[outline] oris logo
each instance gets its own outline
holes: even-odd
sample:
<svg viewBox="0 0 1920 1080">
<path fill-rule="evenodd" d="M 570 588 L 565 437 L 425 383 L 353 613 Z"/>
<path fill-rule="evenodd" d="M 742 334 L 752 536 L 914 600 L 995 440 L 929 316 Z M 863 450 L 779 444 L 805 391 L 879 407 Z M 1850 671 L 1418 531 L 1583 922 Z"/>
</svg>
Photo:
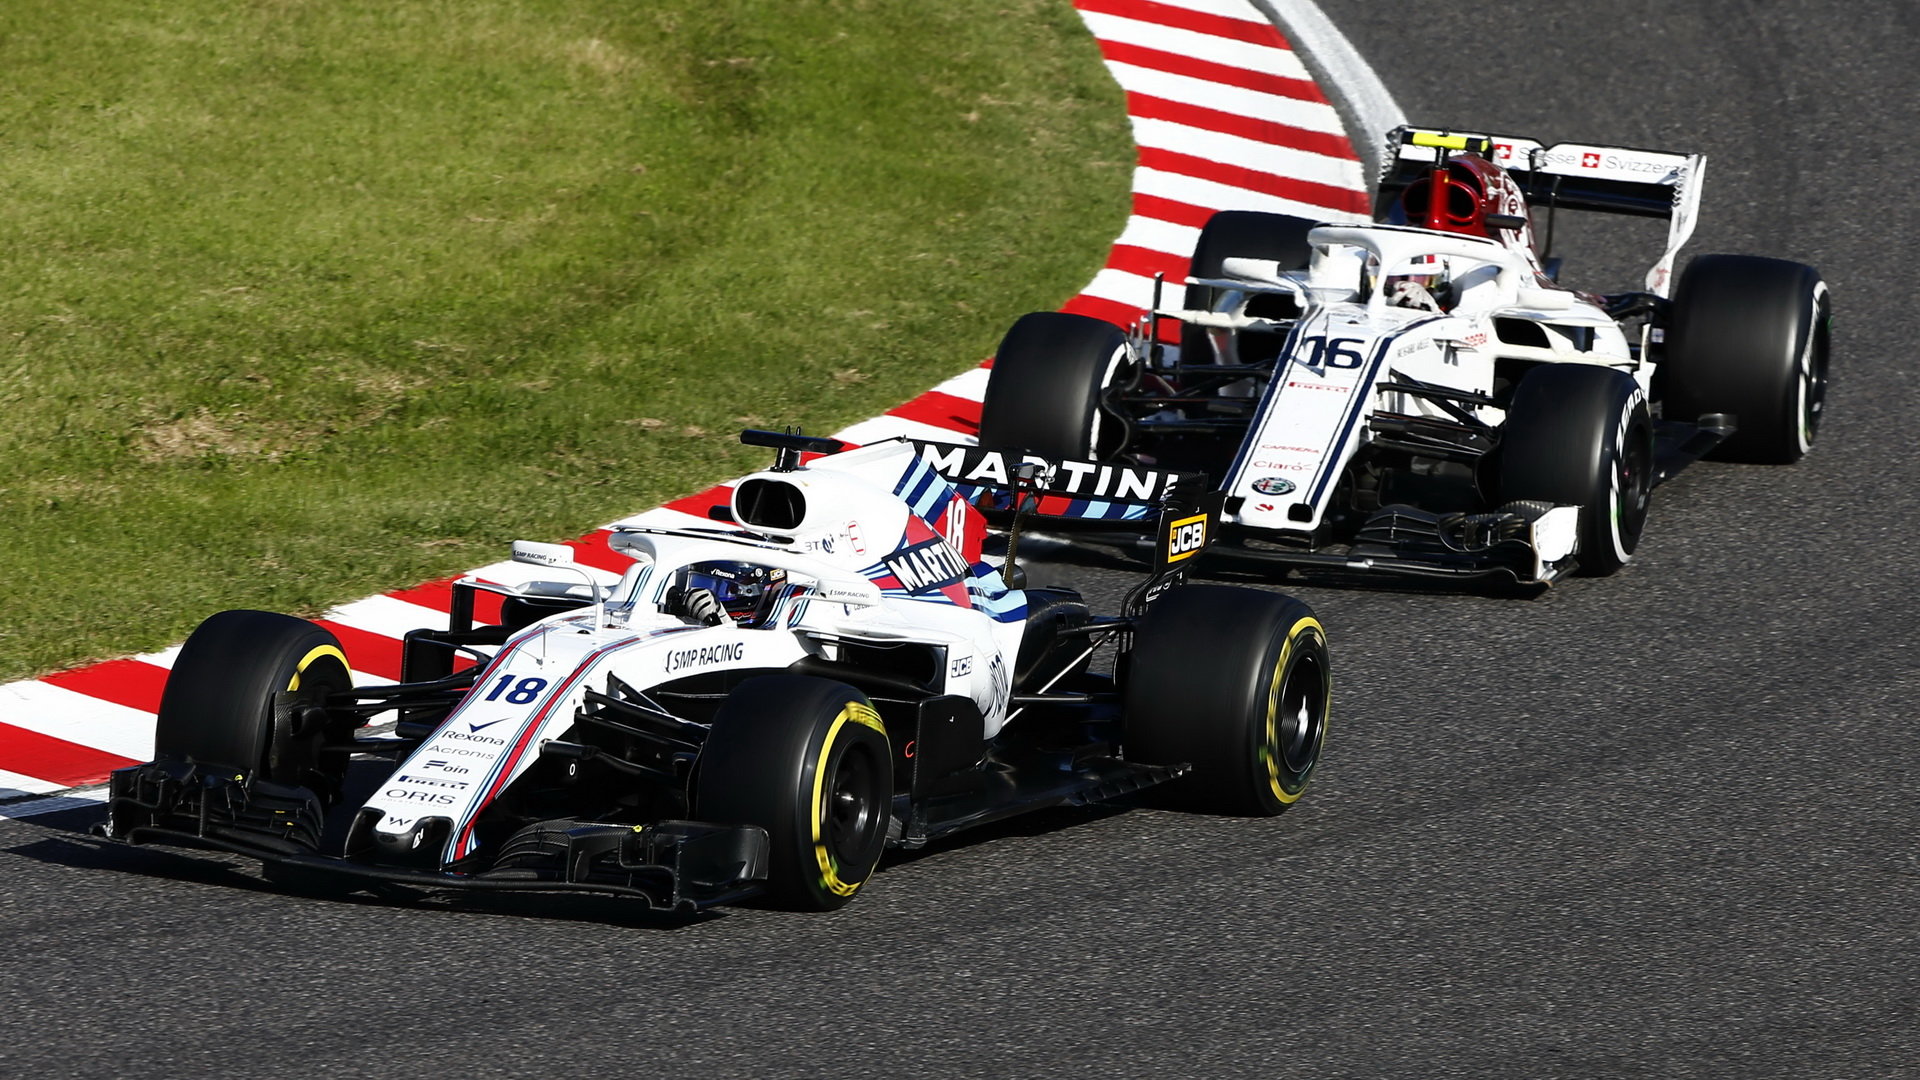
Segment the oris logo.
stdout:
<svg viewBox="0 0 1920 1080">
<path fill-rule="evenodd" d="M 386 789 L 382 797 L 402 801 L 440 805 L 449 805 L 456 802 L 456 797 L 452 794 L 395 787 Z"/>
</svg>

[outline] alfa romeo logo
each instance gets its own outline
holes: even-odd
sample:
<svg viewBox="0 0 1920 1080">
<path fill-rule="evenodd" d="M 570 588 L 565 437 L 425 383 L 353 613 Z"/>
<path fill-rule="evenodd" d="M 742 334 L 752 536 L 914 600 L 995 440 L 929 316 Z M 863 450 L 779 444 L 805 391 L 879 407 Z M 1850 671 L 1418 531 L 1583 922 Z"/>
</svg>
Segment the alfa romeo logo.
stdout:
<svg viewBox="0 0 1920 1080">
<path fill-rule="evenodd" d="M 1257 480 L 1252 484 L 1253 490 L 1261 494 L 1273 496 L 1285 495 L 1295 490 L 1295 485 L 1292 481 L 1278 477 L 1265 477 Z"/>
</svg>

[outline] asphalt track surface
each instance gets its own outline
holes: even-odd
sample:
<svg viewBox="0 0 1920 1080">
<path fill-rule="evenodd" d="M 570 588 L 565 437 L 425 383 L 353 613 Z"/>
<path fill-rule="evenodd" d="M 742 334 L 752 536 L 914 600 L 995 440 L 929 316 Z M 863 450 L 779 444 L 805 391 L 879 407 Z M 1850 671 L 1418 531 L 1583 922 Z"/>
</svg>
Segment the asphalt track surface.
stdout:
<svg viewBox="0 0 1920 1080">
<path fill-rule="evenodd" d="M 1920 512 L 1907 418 L 1916 399 L 1914 268 L 1920 145 L 1911 126 L 1920 11 L 1895 0 L 1840 6 L 1543 2 L 1477 7 L 1323 3 L 1415 121 L 1704 152 L 1711 158 L 1695 252 L 1748 250 L 1816 263 L 1834 288 L 1836 362 L 1827 424 L 1811 457 L 1789 469 L 1702 464 L 1659 491 L 1639 557 L 1614 579 L 1573 581 L 1538 598 L 1289 585 L 1316 605 L 1336 643 L 1336 726 L 1309 796 L 1276 821 L 1194 818 L 1148 810 L 1058 813 L 889 862 L 854 906 L 827 917 L 742 909 L 683 926 L 652 925 L 605 904 L 392 904 L 308 900 L 268 889 L 245 864 L 91 845 L 79 832 L 97 810 L 0 823 L 0 1075 L 676 1073 L 705 1076 L 1920 1076 L 1920 808 L 1916 804 L 1914 609 Z M 1655 236 L 1563 231 L 1569 282 L 1616 290 L 1636 281 Z M 1111 597 L 1131 578 L 1084 559 L 1042 570 Z"/>
</svg>

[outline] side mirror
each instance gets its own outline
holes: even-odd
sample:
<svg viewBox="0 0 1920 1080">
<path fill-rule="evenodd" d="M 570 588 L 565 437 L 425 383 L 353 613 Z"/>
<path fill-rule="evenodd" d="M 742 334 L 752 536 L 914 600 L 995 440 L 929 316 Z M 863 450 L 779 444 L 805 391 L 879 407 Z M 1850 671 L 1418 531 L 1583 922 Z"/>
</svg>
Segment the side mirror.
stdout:
<svg viewBox="0 0 1920 1080">
<path fill-rule="evenodd" d="M 568 545 L 520 540 L 515 540 L 511 546 L 511 558 L 513 562 L 544 567 L 571 567 L 575 565 L 574 550 Z"/>
<path fill-rule="evenodd" d="M 1572 309 L 1575 305 L 1575 295 L 1569 291 L 1554 289 L 1539 289 L 1522 287 L 1517 291 L 1516 300 L 1522 306 L 1540 310 L 1563 311 Z"/>
</svg>

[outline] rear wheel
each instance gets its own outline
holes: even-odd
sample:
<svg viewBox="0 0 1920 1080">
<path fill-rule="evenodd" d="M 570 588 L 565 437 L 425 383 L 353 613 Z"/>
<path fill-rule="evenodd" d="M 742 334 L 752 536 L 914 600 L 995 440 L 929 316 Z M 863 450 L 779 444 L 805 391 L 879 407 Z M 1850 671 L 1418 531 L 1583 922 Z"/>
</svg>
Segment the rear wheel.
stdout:
<svg viewBox="0 0 1920 1080">
<path fill-rule="evenodd" d="M 1096 459 L 1113 453 L 1126 441 L 1120 418 L 1102 409 L 1102 392 L 1120 376 L 1131 355 L 1125 334 L 1111 323 L 1085 316 L 1056 312 L 1034 312 L 1020 318 L 1009 330 L 997 349 L 982 406 L 979 443 L 988 448 L 1010 447 L 1050 458 Z"/>
<path fill-rule="evenodd" d="M 1282 594 L 1226 586 L 1190 585 L 1173 588 L 1153 603 L 1134 632 L 1124 691 L 1126 757 L 1149 764 L 1191 764 L 1190 773 L 1164 789 L 1169 802 L 1205 812 L 1246 815 L 1278 815 L 1301 796 L 1320 757 L 1330 708 L 1331 668 L 1325 631 L 1306 603 Z"/>
<path fill-rule="evenodd" d="M 696 818 L 717 823 L 757 825 L 770 834 L 768 894 L 780 906 L 803 910 L 832 910 L 848 903 L 872 874 L 884 847 L 892 797 L 892 757 L 884 727 L 864 694 L 840 682 L 804 676 L 776 675 L 749 679 L 734 690 L 717 713 L 700 757 L 694 804 Z"/>
<path fill-rule="evenodd" d="M 1822 417 L 1828 372 L 1830 305 L 1827 288 L 1818 271 L 1804 264 L 1763 257 L 1719 254 L 1700 256 L 1690 263 L 1677 285 L 1661 374 L 1665 417 L 1691 421 L 1705 413 L 1734 413 L 1737 431 L 1715 449 L 1712 456 L 1726 460 L 1782 464 L 1796 462 L 1812 445 Z"/>
<path fill-rule="evenodd" d="M 1581 508 L 1579 532 L 1580 573 L 1596 576 L 1612 574 L 1627 562 L 1636 549 L 1649 511 L 1653 472 L 1652 426 L 1643 390 L 1631 376 L 1614 368 L 1580 364 L 1551 364 L 1533 368 L 1521 378 L 1509 406 L 1499 449 L 1499 489 L 1502 500 L 1576 505 Z"/>
<path fill-rule="evenodd" d="M 1218 211 L 1207 220 L 1196 243 L 1189 270 L 1190 277 L 1218 279 L 1224 275 L 1224 260 L 1231 258 L 1273 260 L 1281 271 L 1306 268 L 1312 252 L 1306 236 L 1316 221 L 1290 215 L 1250 211 Z M 1182 326 L 1181 360 L 1187 364 L 1209 362 L 1214 358 L 1206 328 Z M 1188 285 L 1183 306 L 1193 310 L 1212 310 L 1217 294 L 1211 286 Z"/>
<path fill-rule="evenodd" d="M 155 759 L 189 762 L 309 788 L 328 802 L 337 797 L 350 753 L 323 747 L 348 740 L 358 721 L 327 710 L 327 697 L 352 689 L 347 660 L 336 636 L 307 620 L 265 611 L 231 610 L 207 618 L 185 641 L 165 685 L 155 727 Z"/>
</svg>

